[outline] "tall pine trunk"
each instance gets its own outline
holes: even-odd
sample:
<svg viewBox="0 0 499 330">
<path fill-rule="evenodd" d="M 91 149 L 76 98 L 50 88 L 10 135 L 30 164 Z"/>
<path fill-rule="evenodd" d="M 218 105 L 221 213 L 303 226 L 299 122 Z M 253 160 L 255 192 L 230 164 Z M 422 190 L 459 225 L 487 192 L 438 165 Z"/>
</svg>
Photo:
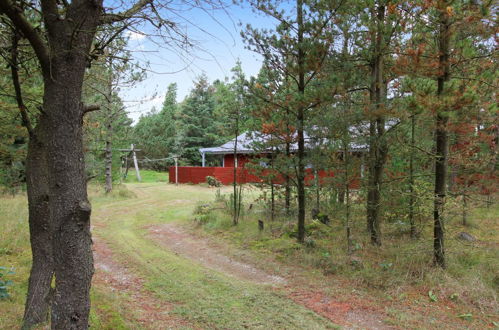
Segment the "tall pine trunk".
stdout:
<svg viewBox="0 0 499 330">
<path fill-rule="evenodd" d="M 304 126 L 304 109 L 301 97 L 298 103 L 297 118 L 298 122 L 297 133 L 298 147 L 297 154 L 298 158 L 297 173 L 297 186 L 298 208 L 298 242 L 304 242 L 305 234 L 305 165 L 304 161 L 305 155 Z M 305 54 L 303 48 L 303 0 L 297 0 L 297 14 L 298 36 L 298 56 L 297 60 L 298 64 L 298 92 L 302 98 L 303 96 L 305 91 L 305 77 L 304 66 Z"/>
<path fill-rule="evenodd" d="M 77 65 L 66 65 L 67 62 L 58 64 L 59 72 L 54 73 L 55 81 L 45 82 L 44 111 L 48 114 L 42 117 L 43 126 L 46 130 L 47 142 L 47 159 L 50 187 L 50 195 L 49 199 L 52 212 L 53 231 L 52 244 L 54 254 L 56 285 L 54 299 L 52 305 L 52 328 L 57 329 L 86 329 L 88 325 L 88 317 L 90 306 L 90 299 L 89 295 L 92 275 L 94 270 L 91 246 L 90 221 L 91 208 L 87 196 L 82 137 L 82 122 L 83 108 L 81 102 L 81 81 L 72 75 Z"/>
<path fill-rule="evenodd" d="M 371 76 L 370 99 L 373 109 L 372 118 L 370 122 L 369 157 L 368 191 L 367 202 L 367 225 L 371 238 L 371 243 L 375 245 L 381 245 L 381 228 L 380 224 L 381 194 L 381 190 L 384 166 L 386 161 L 387 153 L 387 145 L 385 139 L 385 120 L 383 114 L 386 96 L 386 86 L 383 77 L 384 70 L 383 61 L 383 28 L 385 16 L 385 6 L 380 5 L 373 11 L 376 21 L 376 29 L 373 40 L 373 50 L 374 54 L 371 65 Z"/>
<path fill-rule="evenodd" d="M 285 181 L 285 213 L 288 217 L 289 216 L 291 212 L 290 208 L 291 196 L 291 187 L 290 176 L 286 168 Z M 287 138 L 285 150 L 286 158 L 286 167 L 288 163 L 290 158 L 291 153 L 290 152 L 290 143 Z M 288 135 L 287 133 L 288 138 L 290 134 L 289 131 L 289 125 L 287 125 Z"/>
<path fill-rule="evenodd" d="M 413 239 L 417 237 L 417 232 L 415 224 L 415 217 L 414 213 L 415 199 L 416 199 L 414 187 L 415 186 L 414 175 L 414 157 L 415 135 L 415 127 L 416 115 L 417 114 L 413 113 L 411 119 L 411 143 L 409 165 L 409 213 L 410 231 L 410 235 Z"/>
<path fill-rule="evenodd" d="M 444 226 L 443 211 L 445 203 L 446 191 L 447 167 L 447 156 L 448 142 L 447 129 L 448 117 L 443 112 L 447 109 L 437 109 L 436 120 L 435 140 L 436 146 L 435 169 L 434 209 L 434 263 L 443 268 L 446 267 L 444 243 Z M 437 79 L 437 97 L 439 101 L 438 108 L 442 107 L 445 86 L 445 82 L 449 79 L 449 53 L 450 27 L 447 9 L 448 4 L 446 0 L 442 0 L 438 2 L 439 18 L 439 35 L 438 39 L 439 57 L 439 75 Z"/>
<path fill-rule="evenodd" d="M 105 146 L 105 193 L 107 194 L 111 192 L 113 188 L 112 169 L 112 147 L 113 125 L 113 113 L 112 109 L 113 105 L 112 103 L 113 97 L 113 73 L 112 60 L 111 57 L 108 61 L 109 78 L 107 76 L 108 82 L 108 92 L 106 98 L 107 104 L 106 111 L 108 112 L 106 120 L 107 120 L 106 127 L 107 128 Z"/>
<path fill-rule="evenodd" d="M 236 114 L 234 132 L 235 136 L 233 152 L 234 159 L 233 178 L 233 224 L 237 226 L 239 219 L 239 205 L 240 205 L 238 196 L 237 183 L 237 169 L 238 165 L 237 158 L 237 149 L 239 130 L 239 113 Z"/>
<path fill-rule="evenodd" d="M 285 213 L 288 217 L 291 213 L 290 206 L 291 208 L 291 184 L 290 175 L 288 169 L 286 168 L 285 173 Z M 286 134 L 285 151 L 286 167 L 290 165 L 289 164 L 291 153 L 291 145 L 290 141 L 291 135 L 289 120 L 289 111 L 287 108 L 286 113 Z"/>
</svg>

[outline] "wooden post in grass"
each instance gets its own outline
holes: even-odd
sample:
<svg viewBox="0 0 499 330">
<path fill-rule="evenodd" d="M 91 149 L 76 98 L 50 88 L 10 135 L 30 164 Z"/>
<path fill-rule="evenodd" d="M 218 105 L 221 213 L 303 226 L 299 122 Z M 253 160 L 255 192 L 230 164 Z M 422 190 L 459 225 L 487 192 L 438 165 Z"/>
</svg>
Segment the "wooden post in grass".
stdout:
<svg viewBox="0 0 499 330">
<path fill-rule="evenodd" d="M 134 164 L 136 172 L 137 179 L 140 183 L 141 182 L 141 178 L 137 160 L 136 153 L 134 148 L 134 144 L 131 144 L 131 149 L 133 157 Z"/>
<path fill-rule="evenodd" d="M 172 156 L 174 157 L 175 165 L 175 183 L 177 187 L 178 185 L 178 156 L 174 155 L 176 156 Z"/>
</svg>

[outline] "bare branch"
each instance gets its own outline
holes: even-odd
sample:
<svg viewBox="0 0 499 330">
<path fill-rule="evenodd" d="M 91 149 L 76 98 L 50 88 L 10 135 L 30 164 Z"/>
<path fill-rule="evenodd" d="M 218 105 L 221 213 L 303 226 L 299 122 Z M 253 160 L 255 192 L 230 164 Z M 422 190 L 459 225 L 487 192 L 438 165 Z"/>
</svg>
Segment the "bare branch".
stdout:
<svg viewBox="0 0 499 330">
<path fill-rule="evenodd" d="M 84 105 L 83 108 L 83 114 L 85 114 L 89 112 L 96 111 L 101 109 L 100 105 L 96 104 L 92 104 L 88 105 Z"/>
<path fill-rule="evenodd" d="M 148 5 L 152 4 L 153 0 L 141 0 L 137 2 L 137 3 L 127 10 L 123 12 L 114 14 L 106 14 L 102 15 L 99 26 L 100 25 L 109 24 L 126 20 L 130 18 L 134 15 L 141 11 L 142 9 Z"/>
<path fill-rule="evenodd" d="M 22 93 L 21 86 L 19 78 L 18 65 L 18 45 L 20 36 L 17 30 L 14 30 L 12 38 L 11 59 L 11 64 L 10 62 L 11 70 L 11 75 L 14 88 L 16 101 L 21 115 L 22 121 L 23 126 L 27 129 L 29 135 L 33 137 L 33 128 L 27 112 L 27 109 L 24 103 Z"/>
</svg>

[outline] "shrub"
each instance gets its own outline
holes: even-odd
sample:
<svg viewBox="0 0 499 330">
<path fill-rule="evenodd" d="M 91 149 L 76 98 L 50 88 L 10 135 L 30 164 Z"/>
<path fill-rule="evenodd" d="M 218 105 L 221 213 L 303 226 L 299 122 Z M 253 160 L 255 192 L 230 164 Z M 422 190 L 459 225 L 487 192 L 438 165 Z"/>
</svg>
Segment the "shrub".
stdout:
<svg viewBox="0 0 499 330">
<path fill-rule="evenodd" d="M 206 181 L 209 186 L 214 187 L 220 187 L 222 185 L 220 181 L 214 177 L 210 176 L 206 176 Z"/>
<path fill-rule="evenodd" d="M 198 203 L 195 208 L 193 212 L 196 215 L 204 215 L 208 214 L 211 210 L 212 206 L 210 203 Z"/>
<path fill-rule="evenodd" d="M 215 202 L 225 202 L 226 200 L 226 196 L 221 194 L 220 188 L 216 190 L 215 198 Z"/>
<path fill-rule="evenodd" d="M 6 267 L 0 267 L 0 299 L 5 299 L 10 297 L 10 296 L 7 289 L 8 286 L 12 285 L 12 281 L 4 279 L 4 275 L 13 274 L 13 270 L 8 270 L 8 272 Z"/>
</svg>

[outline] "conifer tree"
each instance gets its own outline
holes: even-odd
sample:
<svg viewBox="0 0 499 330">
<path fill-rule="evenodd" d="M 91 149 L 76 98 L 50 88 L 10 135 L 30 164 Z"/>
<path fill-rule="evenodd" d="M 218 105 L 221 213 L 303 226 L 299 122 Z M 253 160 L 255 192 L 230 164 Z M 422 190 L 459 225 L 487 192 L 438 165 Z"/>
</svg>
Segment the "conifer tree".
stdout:
<svg viewBox="0 0 499 330">
<path fill-rule="evenodd" d="M 257 1 L 253 3 L 254 7 L 277 20 L 276 30 L 259 30 L 248 27 L 245 37 L 251 49 L 261 54 L 264 58 L 264 62 L 269 66 L 267 69 L 273 78 L 267 86 L 257 85 L 253 89 L 254 95 L 267 105 L 262 111 L 269 112 L 277 110 L 289 114 L 290 122 L 283 125 L 289 127 L 279 131 L 285 132 L 289 130 L 292 137 L 291 143 L 296 143 L 295 157 L 293 157 L 294 177 L 297 191 L 298 207 L 298 242 L 304 242 L 305 234 L 305 221 L 306 201 L 305 190 L 306 146 L 305 135 L 314 109 L 331 97 L 332 93 L 324 69 L 324 65 L 333 43 L 333 18 L 343 2 L 318 2 L 297 0 L 295 8 L 279 8 L 283 4 L 269 1 Z M 265 133 L 270 133 L 274 134 L 278 131 L 276 123 L 268 123 Z"/>
<path fill-rule="evenodd" d="M 194 87 L 182 103 L 179 115 L 179 122 L 181 129 L 181 137 L 180 142 L 183 148 L 182 158 L 190 165 L 200 165 L 201 161 L 201 156 L 199 152 L 199 148 L 206 147 L 212 147 L 222 142 L 217 133 L 217 124 L 214 119 L 215 101 L 214 95 L 215 91 L 214 86 L 209 83 L 206 75 L 201 75 L 194 83 Z"/>
</svg>

